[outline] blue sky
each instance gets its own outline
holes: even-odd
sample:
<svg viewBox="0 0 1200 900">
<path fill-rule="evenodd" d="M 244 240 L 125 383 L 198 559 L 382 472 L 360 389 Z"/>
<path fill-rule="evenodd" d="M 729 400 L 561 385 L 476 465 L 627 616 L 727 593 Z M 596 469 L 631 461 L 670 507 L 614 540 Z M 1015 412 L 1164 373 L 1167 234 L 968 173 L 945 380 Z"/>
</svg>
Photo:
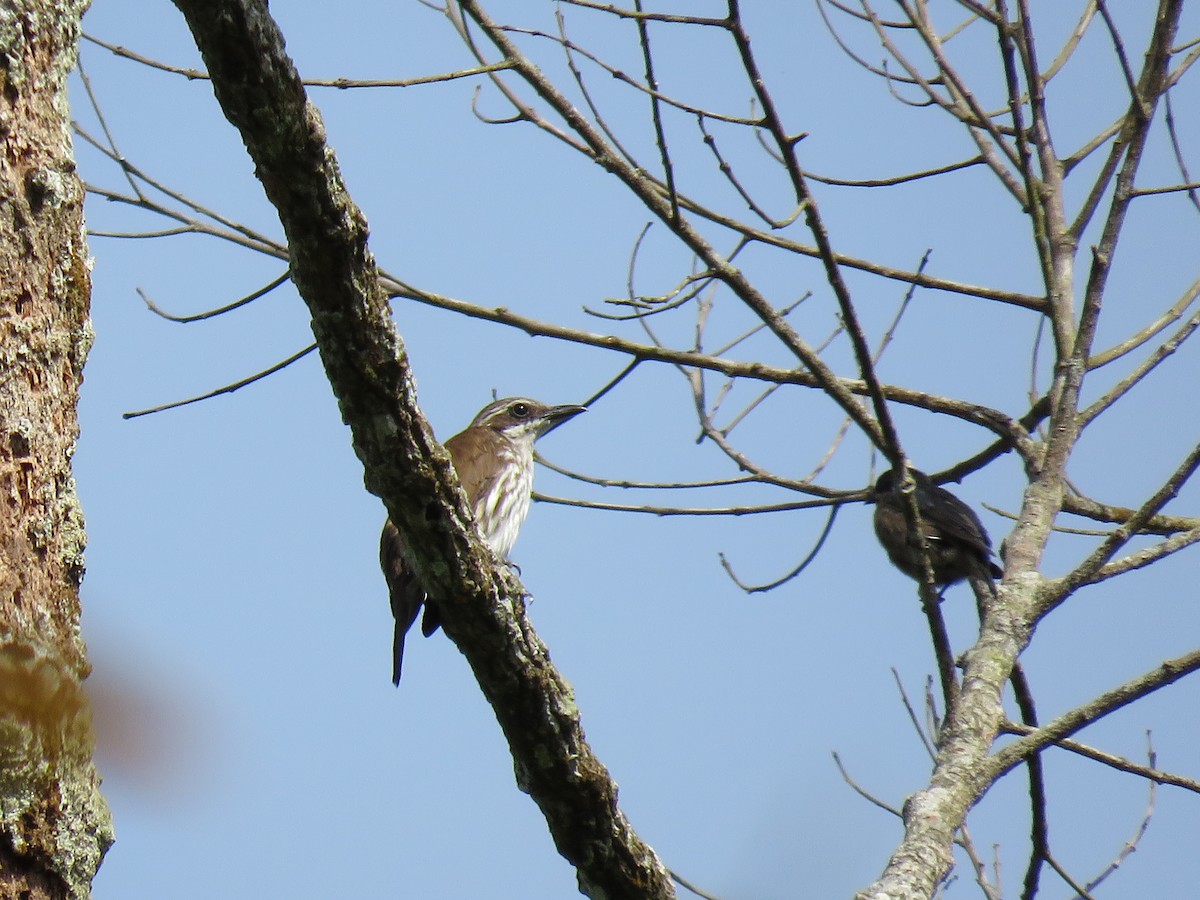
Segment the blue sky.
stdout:
<svg viewBox="0 0 1200 900">
<path fill-rule="evenodd" d="M 361 469 L 315 356 L 234 395 L 128 422 L 120 414 L 203 392 L 265 368 L 311 342 L 305 308 L 289 288 L 212 322 L 178 326 L 147 313 L 134 289 L 179 314 L 222 306 L 282 273 L 280 264 L 206 238 L 188 236 L 146 241 L 93 238 L 95 344 L 86 371 L 76 472 L 90 533 L 83 625 L 95 667 L 105 782 L 119 837 L 94 884 L 97 900 L 285 897 L 557 898 L 576 895 L 573 870 L 556 853 L 534 804 L 516 789 L 505 744 L 461 657 L 443 636 L 410 639 L 401 690 L 390 686 L 391 619 L 376 551 L 383 506 L 363 489 Z M 898 699 L 892 668 L 918 703 L 933 665 L 915 591 L 878 550 L 865 506 L 845 507 L 823 552 L 801 577 L 770 594 L 746 596 L 720 570 L 721 551 L 750 582 L 775 578 L 808 552 L 825 521 L 812 511 L 725 519 L 638 516 L 535 504 L 513 555 L 534 598 L 530 616 L 577 695 L 587 736 L 620 785 L 623 810 L 671 868 L 728 900 L 847 895 L 875 878 L 900 835 L 899 823 L 854 795 L 830 759 L 835 750 L 862 786 L 898 807 L 930 769 Z M 648 216 L 609 177 L 528 127 L 481 124 L 466 82 L 406 90 L 312 91 L 382 267 L 427 289 L 596 331 L 641 334 L 582 312 L 624 292 L 630 249 Z M 969 155 L 965 139 L 937 113 L 901 107 L 841 56 L 806 6 L 753 33 L 789 121 L 805 132 L 803 163 L 842 178 L 892 174 Z M 236 135 L 219 114 L 208 84 L 146 69 L 85 43 L 84 62 L 119 148 L 131 162 L 198 202 L 274 236 L 280 231 Z M 817 191 L 837 247 L 909 269 L 929 247 L 936 275 L 1036 292 L 1025 222 L 983 172 L 949 176 L 937 190 Z M 1196 645 L 1195 554 L 1185 554 L 1120 582 L 1082 593 L 1042 625 L 1024 661 L 1047 718 Z M 411 356 L 423 410 L 442 439 L 461 429 L 495 391 L 559 403 L 583 400 L 623 367 L 624 359 L 398 302 L 394 316 Z M 698 432 L 685 383 L 674 370 L 649 365 L 540 447 L 556 463 L 601 477 L 691 480 L 735 474 Z M 920 292 L 882 377 L 1021 413 L 1025 410 L 1033 313 Z M 304 3 L 271 5 L 305 77 L 413 77 L 469 64 L 445 21 L 419 4 L 360 3 L 323 17 Z M 1196 358 L 1186 345 L 1120 414 L 1085 438 L 1071 472 L 1081 487 L 1113 503 L 1137 504 L 1194 443 Z M 1049 753 L 1051 837 L 1060 860 L 1082 879 L 1104 866 L 1136 828 L 1148 801 L 1144 783 Z M 1100 346 L 1150 319 L 1196 277 L 1198 221 L 1179 196 L 1146 202 L 1122 252 Z M 1162 788 L 1148 835 L 1111 886 L 1116 895 L 1183 896 L 1200 874 L 1192 846 L 1200 821 L 1196 797 Z M 1186 681 L 1087 730 L 1086 741 L 1140 759 L 1151 728 L 1161 767 L 1196 774 L 1200 689 Z M 785 390 L 735 434 L 781 473 L 802 476 L 821 458 L 840 417 L 820 393 Z M 88 33 L 176 65 L 200 64 L 181 17 L 168 3 L 98 2 L 84 21 Z M 795 322 L 813 344 L 833 328 L 832 301 L 816 267 L 749 253 L 743 264 L 779 303 L 815 291 Z M 992 791 L 970 821 L 984 855 L 997 843 L 1010 890 L 1025 866 L 1024 781 L 1012 776 Z M 978 451 L 986 436 L 944 418 L 903 410 L 896 417 L 909 455 L 932 471 Z M 748 92 L 717 77 L 723 58 L 663 42 L 663 81 L 736 111 Z M 1087 45 L 1098 67 L 1063 86 L 1063 143 L 1070 148 L 1105 111 L 1101 90 L 1112 83 L 1103 45 Z M 639 290 L 661 292 L 687 271 L 690 261 L 653 228 L 638 264 Z M 954 489 L 968 502 L 1016 509 L 1022 480 L 1010 458 Z M 877 338 L 903 295 L 901 287 L 850 275 L 867 326 Z M 852 436 L 821 483 L 855 489 L 870 478 L 863 441 Z M 160 229 L 164 223 L 93 198 L 87 213 L 93 229 Z M 540 491 L 632 503 L 676 499 L 588 488 L 541 470 Z M 954 647 L 966 648 L 974 630 L 973 604 L 960 586 L 945 604 Z M 641 118 L 599 77 L 595 86 L 637 148 L 650 146 Z M 1056 536 L 1045 568 L 1056 575 L 1087 553 L 1095 539 Z M 709 347 L 748 327 L 745 313 L 726 304 L 714 311 Z M 84 180 L 119 189 L 119 172 L 79 143 Z M 687 313 L 661 323 L 663 336 L 686 343 L 695 324 Z M 680 161 L 703 161 L 695 134 L 679 132 Z M 94 119 L 76 82 L 73 114 L 93 133 Z M 777 173 L 758 162 L 746 177 L 767 192 Z M 787 359 L 761 339 L 745 349 L 775 363 Z M 748 495 L 727 491 L 687 505 L 739 502 Z M 503 116 L 501 99 L 485 89 L 481 111 Z M 711 189 L 711 165 L 696 164 L 697 189 Z M 838 372 L 854 374 L 844 349 L 832 351 Z M 1200 135 L 1177 104 L 1193 153 Z M 1006 521 L 982 513 L 997 543 Z M 974 891 L 962 866 L 954 894 Z M 795 499 L 762 489 L 752 500 Z M 1193 489 L 1173 509 L 1196 508 Z"/>
</svg>

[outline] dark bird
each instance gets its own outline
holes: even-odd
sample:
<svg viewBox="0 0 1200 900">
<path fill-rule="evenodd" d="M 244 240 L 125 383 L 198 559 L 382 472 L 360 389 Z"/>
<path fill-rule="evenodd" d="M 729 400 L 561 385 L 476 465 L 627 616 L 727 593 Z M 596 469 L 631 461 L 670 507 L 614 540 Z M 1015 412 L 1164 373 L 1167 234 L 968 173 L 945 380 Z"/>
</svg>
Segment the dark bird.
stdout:
<svg viewBox="0 0 1200 900">
<path fill-rule="evenodd" d="M 548 406 L 528 398 L 508 398 L 494 401 L 480 411 L 467 428 L 444 443 L 470 504 L 480 535 L 499 560 L 506 560 L 530 507 L 534 469 L 534 442 L 556 425 L 586 410 L 578 405 Z M 393 684 L 400 684 L 405 636 L 423 604 L 422 632 L 427 638 L 442 624 L 437 608 L 403 560 L 404 538 L 389 519 L 385 524 L 381 537 L 380 560 L 388 584 L 395 625 L 393 652 Z"/>
<path fill-rule="evenodd" d="M 941 588 L 974 575 L 990 581 L 1003 575 L 1002 571 L 992 558 L 991 542 L 977 514 L 959 498 L 936 484 L 923 472 L 910 468 L 923 533 L 929 547 L 929 555 L 935 584 Z M 900 480 L 894 469 L 882 473 L 875 486 L 874 528 L 878 539 L 894 565 L 911 578 L 920 581 L 923 577 L 922 555 L 918 542 L 911 538 L 904 508 L 907 501 L 900 491 Z"/>
</svg>

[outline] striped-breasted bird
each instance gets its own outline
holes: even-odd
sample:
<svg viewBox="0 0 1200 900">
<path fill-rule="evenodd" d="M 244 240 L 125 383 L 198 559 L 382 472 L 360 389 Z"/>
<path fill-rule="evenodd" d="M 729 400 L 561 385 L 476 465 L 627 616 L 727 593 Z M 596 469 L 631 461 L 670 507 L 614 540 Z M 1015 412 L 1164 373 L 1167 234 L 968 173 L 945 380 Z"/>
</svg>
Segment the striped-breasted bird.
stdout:
<svg viewBox="0 0 1200 900">
<path fill-rule="evenodd" d="M 534 469 L 534 441 L 558 424 L 586 410 L 582 405 L 549 406 L 527 398 L 508 398 L 492 402 L 478 413 L 468 427 L 444 443 L 468 499 L 479 533 L 499 560 L 506 560 L 530 507 Z M 429 637 L 441 624 L 437 607 L 404 561 L 404 538 L 389 519 L 382 528 L 380 562 L 388 585 L 395 624 L 393 651 L 393 683 L 398 686 L 401 674 L 405 638 L 423 604 L 422 633 Z"/>
</svg>

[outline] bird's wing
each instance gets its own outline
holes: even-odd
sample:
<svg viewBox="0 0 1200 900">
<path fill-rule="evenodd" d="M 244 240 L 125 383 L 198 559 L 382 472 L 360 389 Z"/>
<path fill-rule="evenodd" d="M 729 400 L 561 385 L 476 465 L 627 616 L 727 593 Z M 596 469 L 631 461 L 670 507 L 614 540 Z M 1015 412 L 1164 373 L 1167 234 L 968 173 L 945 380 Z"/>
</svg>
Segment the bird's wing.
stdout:
<svg viewBox="0 0 1200 900">
<path fill-rule="evenodd" d="M 450 438 L 445 445 L 470 504 L 473 508 L 477 498 L 485 494 L 489 482 L 494 476 L 496 466 L 488 464 L 483 458 L 494 450 L 493 443 L 487 439 L 488 435 L 480 430 L 466 430 Z"/>
<path fill-rule="evenodd" d="M 959 541 L 980 551 L 985 560 L 991 556 L 991 542 L 980 520 L 974 510 L 952 493 L 934 484 L 928 488 L 928 496 L 920 496 L 920 511 L 929 526 L 940 530 L 946 539 Z"/>
<path fill-rule="evenodd" d="M 529 484 L 512 483 L 510 479 L 526 467 L 513 464 L 510 457 L 512 450 L 507 441 L 482 429 L 472 429 L 452 437 L 446 444 L 474 515 L 479 534 L 499 558 L 507 558 L 529 506 Z"/>
</svg>

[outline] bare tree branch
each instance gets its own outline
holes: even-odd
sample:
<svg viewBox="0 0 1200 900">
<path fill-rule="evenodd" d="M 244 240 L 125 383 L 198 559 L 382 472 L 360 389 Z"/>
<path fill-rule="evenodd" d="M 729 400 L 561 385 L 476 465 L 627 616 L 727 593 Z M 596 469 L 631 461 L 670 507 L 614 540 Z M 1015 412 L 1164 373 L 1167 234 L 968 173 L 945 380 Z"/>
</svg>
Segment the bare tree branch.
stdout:
<svg viewBox="0 0 1200 900">
<path fill-rule="evenodd" d="M 999 750 L 989 761 L 990 771 L 997 777 L 1019 764 L 1024 757 L 1060 742 L 1111 713 L 1152 692 L 1175 682 L 1200 668 L 1200 649 L 1167 661 L 1140 677 L 1102 694 L 1086 704 L 1056 718 L 1039 729 Z"/>
<path fill-rule="evenodd" d="M 521 612 L 523 591 L 507 568 L 498 566 L 476 532 L 444 451 L 437 445 L 416 405 L 412 379 L 367 247 L 365 219 L 347 195 L 316 110 L 307 101 L 297 73 L 283 50 L 283 40 L 264 5 L 256 0 L 219 0 L 215 11 L 211 2 L 178 0 L 211 74 L 218 101 L 245 141 L 267 195 L 278 211 L 288 240 L 294 282 L 309 307 L 322 359 L 365 469 L 367 487 L 385 499 L 391 519 L 402 530 L 422 584 L 440 598 L 445 630 L 466 656 L 505 733 L 516 761 L 519 785 L 539 803 L 560 851 L 576 866 L 581 889 L 591 896 L 675 896 L 668 874 L 651 849 L 636 836 L 616 804 L 616 787 L 584 739 L 572 693 Z"/>
</svg>

